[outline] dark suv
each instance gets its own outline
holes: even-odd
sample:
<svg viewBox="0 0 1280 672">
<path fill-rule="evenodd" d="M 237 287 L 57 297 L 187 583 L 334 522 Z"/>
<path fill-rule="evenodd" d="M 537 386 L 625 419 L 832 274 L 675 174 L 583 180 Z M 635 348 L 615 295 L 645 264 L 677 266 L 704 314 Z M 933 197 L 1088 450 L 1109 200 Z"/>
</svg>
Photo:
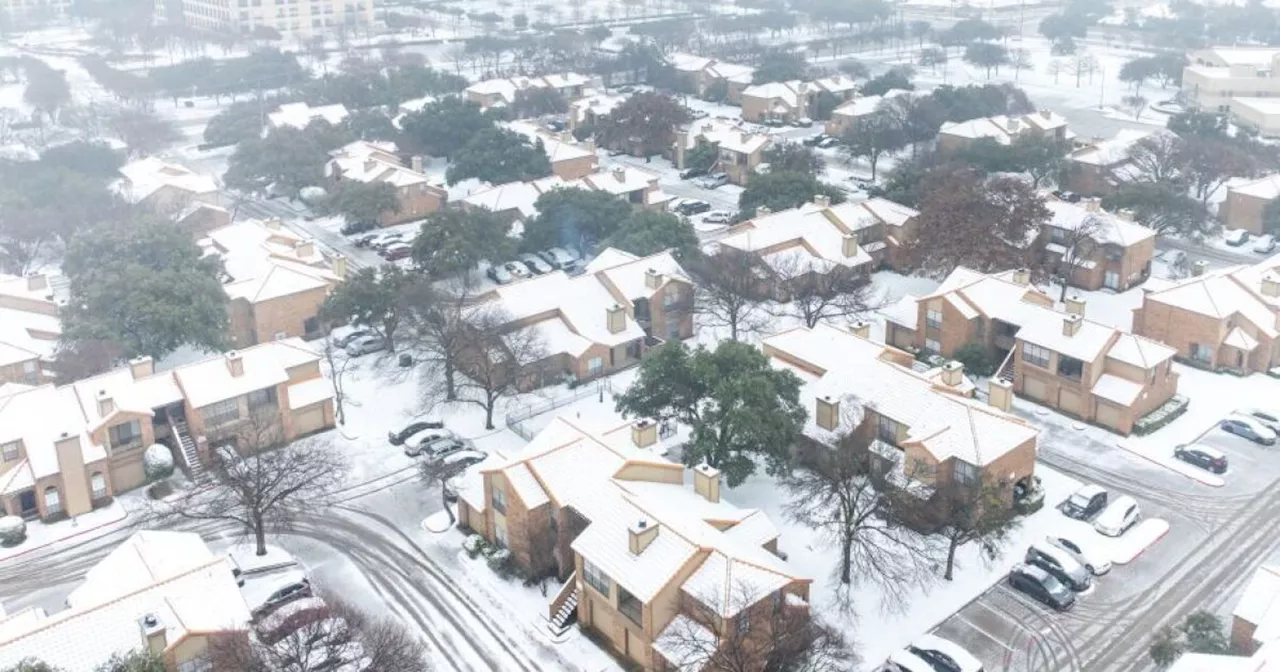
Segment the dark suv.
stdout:
<svg viewBox="0 0 1280 672">
<path fill-rule="evenodd" d="M 388 432 L 388 440 L 391 445 L 401 445 L 418 433 L 431 429 L 442 429 L 445 424 L 441 421 L 415 421 L 405 427 L 397 432 Z"/>
<path fill-rule="evenodd" d="M 1108 502 L 1108 495 L 1106 490 L 1097 485 L 1089 484 L 1079 488 L 1062 504 L 1062 512 L 1069 517 L 1079 520 L 1089 520 L 1105 509 Z"/>
<path fill-rule="evenodd" d="M 1228 468 L 1228 458 L 1222 452 L 1210 447 L 1198 445 L 1178 445 L 1174 451 L 1174 457 L 1217 474 L 1223 474 Z"/>
<path fill-rule="evenodd" d="M 1011 587 L 1048 606 L 1060 611 L 1065 611 L 1070 609 L 1074 606 L 1076 597 L 1074 592 L 1043 569 L 1034 566 L 1024 565 L 1016 565 L 1010 570 L 1009 581 Z"/>
</svg>

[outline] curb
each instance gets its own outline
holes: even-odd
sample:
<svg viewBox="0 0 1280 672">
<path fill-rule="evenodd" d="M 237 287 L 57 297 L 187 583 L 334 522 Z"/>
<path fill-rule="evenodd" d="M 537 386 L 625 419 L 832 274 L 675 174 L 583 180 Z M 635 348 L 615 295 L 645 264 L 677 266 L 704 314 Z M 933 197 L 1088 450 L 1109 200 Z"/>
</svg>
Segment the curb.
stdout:
<svg viewBox="0 0 1280 672">
<path fill-rule="evenodd" d="M 455 528 L 456 524 L 456 518 L 454 523 L 452 523 L 439 530 L 433 529 L 427 525 L 429 518 L 425 518 L 419 525 L 421 529 L 430 534 L 444 534 Z"/>
<path fill-rule="evenodd" d="M 1124 562 L 1113 561 L 1113 564 L 1118 565 L 1128 565 L 1140 558 L 1143 554 L 1160 542 L 1169 533 L 1172 527 L 1166 520 L 1166 530 L 1158 536 L 1150 543 L 1133 556 Z"/>
<path fill-rule="evenodd" d="M 130 513 L 126 510 L 123 516 L 118 519 L 101 523 L 92 527 L 88 527 L 70 535 L 49 541 L 37 546 L 33 546 L 16 553 L 0 558 L 0 564 L 28 554 L 33 552 L 47 548 L 55 544 L 74 539 L 109 526 L 115 525 L 129 519 Z"/>
<path fill-rule="evenodd" d="M 1139 457 L 1149 462 L 1190 480 L 1205 486 L 1219 488 L 1224 487 L 1226 483 L 1224 479 L 1217 477 L 1218 483 L 1203 480 L 1181 470 L 1176 469 L 1165 463 L 1158 460 L 1151 456 L 1124 445 L 1125 441 L 1116 441 L 1114 445 L 1128 453 Z"/>
</svg>

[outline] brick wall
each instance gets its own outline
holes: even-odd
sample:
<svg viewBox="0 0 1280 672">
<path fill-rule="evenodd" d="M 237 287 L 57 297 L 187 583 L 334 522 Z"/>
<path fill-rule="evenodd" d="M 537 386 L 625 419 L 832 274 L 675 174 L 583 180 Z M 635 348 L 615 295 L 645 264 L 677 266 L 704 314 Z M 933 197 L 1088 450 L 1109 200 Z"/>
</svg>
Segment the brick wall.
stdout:
<svg viewBox="0 0 1280 672">
<path fill-rule="evenodd" d="M 1144 298 L 1143 305 L 1135 311 L 1133 329 L 1134 333 L 1162 342 L 1176 349 L 1180 358 L 1191 359 L 1191 344 L 1198 343 L 1215 349 L 1225 336 L 1227 329 L 1226 320 L 1221 320 Z M 1219 365 L 1217 351 L 1206 365 L 1212 368 Z"/>
<path fill-rule="evenodd" d="M 307 337 L 306 321 L 317 316 L 328 293 L 327 286 L 253 304 L 254 329 L 258 340 L 248 343 L 236 343 L 240 347 L 274 340 L 278 334 L 282 333 L 289 337 Z"/>
<path fill-rule="evenodd" d="M 1244 229 L 1255 235 L 1259 235 L 1263 232 L 1262 227 L 1262 220 L 1263 212 L 1270 200 L 1236 192 L 1232 190 L 1228 194 L 1221 207 L 1221 213 L 1224 224 L 1227 228 L 1238 229 Z"/>
<path fill-rule="evenodd" d="M 380 218 L 380 225 L 384 227 L 421 219 L 443 207 L 447 201 L 447 192 L 424 183 L 397 188 L 397 200 L 400 208 L 395 212 L 384 212 Z"/>
<path fill-rule="evenodd" d="M 597 170 L 597 158 L 593 155 L 571 159 L 552 162 L 552 173 L 564 180 L 574 180 L 581 179 Z"/>
</svg>

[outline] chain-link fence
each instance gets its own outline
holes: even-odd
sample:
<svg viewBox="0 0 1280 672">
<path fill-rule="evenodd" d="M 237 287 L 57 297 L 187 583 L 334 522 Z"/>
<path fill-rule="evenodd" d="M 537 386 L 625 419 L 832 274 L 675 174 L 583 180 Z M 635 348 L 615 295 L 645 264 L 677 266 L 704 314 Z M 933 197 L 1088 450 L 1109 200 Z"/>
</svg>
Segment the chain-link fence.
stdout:
<svg viewBox="0 0 1280 672">
<path fill-rule="evenodd" d="M 536 432 L 524 427 L 524 423 L 530 419 L 592 396 L 612 395 L 613 391 L 610 379 L 598 379 L 575 388 L 569 394 L 531 402 L 515 406 L 505 417 L 505 424 L 512 431 L 526 440 L 532 440 Z"/>
</svg>

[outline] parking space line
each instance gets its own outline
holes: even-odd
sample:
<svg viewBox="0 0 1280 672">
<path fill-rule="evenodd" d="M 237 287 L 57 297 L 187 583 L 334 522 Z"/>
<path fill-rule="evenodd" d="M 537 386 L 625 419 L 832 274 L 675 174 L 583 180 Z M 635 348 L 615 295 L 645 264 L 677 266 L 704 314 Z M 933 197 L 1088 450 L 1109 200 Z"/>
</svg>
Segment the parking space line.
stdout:
<svg viewBox="0 0 1280 672">
<path fill-rule="evenodd" d="M 964 623 L 989 639 L 1007 651 L 1013 652 L 1013 648 L 1009 646 L 1000 639 L 982 627 L 966 618 L 961 613 L 956 613 L 955 616 Z"/>
</svg>

